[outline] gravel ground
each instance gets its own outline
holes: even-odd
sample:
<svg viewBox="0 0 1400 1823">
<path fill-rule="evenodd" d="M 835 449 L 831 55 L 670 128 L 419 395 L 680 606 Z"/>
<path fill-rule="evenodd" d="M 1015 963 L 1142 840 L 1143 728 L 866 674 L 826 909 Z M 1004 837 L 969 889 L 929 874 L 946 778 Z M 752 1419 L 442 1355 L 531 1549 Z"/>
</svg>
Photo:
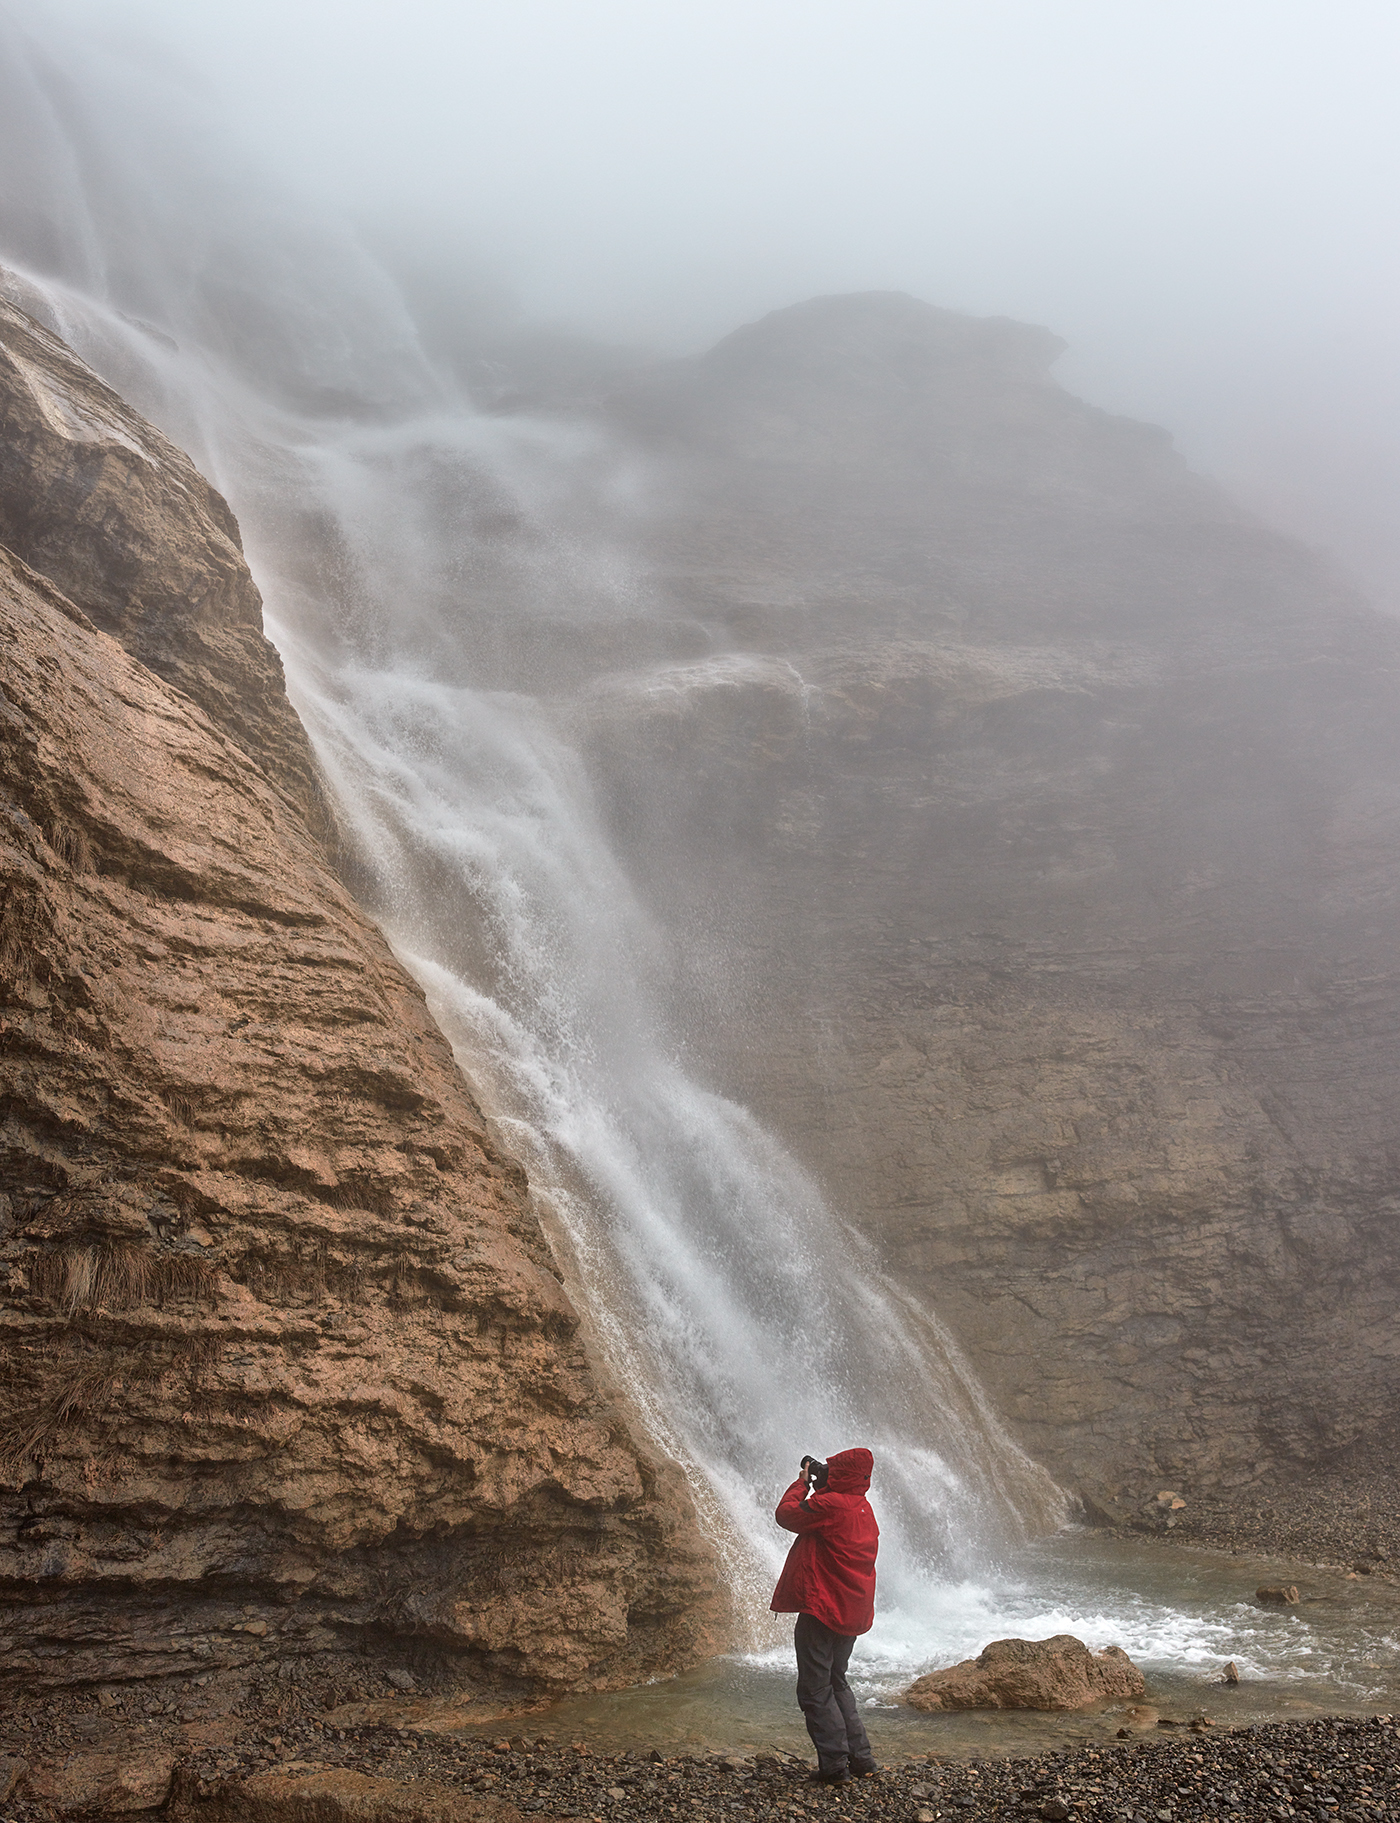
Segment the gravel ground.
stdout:
<svg viewBox="0 0 1400 1823">
<path fill-rule="evenodd" d="M 596 1757 L 585 1744 L 529 1735 L 494 1740 L 415 1736 L 380 1726 L 342 1730 L 309 1721 L 248 1734 L 225 1748 L 192 1754 L 187 1771 L 212 1786 L 294 1762 L 341 1767 L 399 1781 L 424 1780 L 505 1801 L 544 1823 L 552 1819 L 683 1819 L 853 1817 L 902 1823 L 1019 1816 L 1054 1823 L 1077 1817 L 1113 1823 L 1191 1823 L 1196 1819 L 1337 1818 L 1355 1823 L 1400 1818 L 1400 1731 L 1393 1716 L 1268 1724 L 1233 1731 L 1186 1725 L 1120 1744 L 1055 1752 L 1032 1758 L 949 1763 L 933 1756 L 892 1766 L 838 1790 L 811 1784 L 805 1763 L 786 1755 L 665 1757 L 656 1751 Z M 45 1813 L 38 1806 L 12 1800 L 5 1808 L 16 1823 L 38 1823 Z"/>
<path fill-rule="evenodd" d="M 1141 1505 L 1141 1520 L 1129 1529 L 1167 1536 L 1174 1542 L 1294 1559 L 1300 1562 L 1349 1568 L 1360 1574 L 1400 1572 L 1400 1440 L 1387 1447 L 1371 1447 L 1333 1465 L 1230 1494 L 1195 1493 L 1187 1483 L 1179 1487 L 1187 1505 L 1176 1513 L 1158 1511 L 1150 1498 Z M 1162 1489 L 1175 1485 L 1163 1479 Z"/>
<path fill-rule="evenodd" d="M 605 1753 L 555 1735 L 513 1734 L 509 1740 L 419 1733 L 380 1724 L 340 1728 L 319 1718 L 325 1708 L 371 1692 L 329 1684 L 294 1692 L 276 1686 L 280 1720 L 258 1720 L 251 1702 L 214 1690 L 121 1700 L 116 1710 L 95 1711 L 90 1693 L 17 1702 L 0 1723 L 0 1751 L 41 1767 L 85 1751 L 175 1751 L 206 1790 L 297 1762 L 408 1782 L 424 1780 L 503 1801 L 542 1823 L 555 1819 L 657 1819 L 659 1823 L 854 1815 L 879 1823 L 987 1818 L 1100 1819 L 1104 1823 L 1195 1823 L 1195 1819 L 1400 1818 L 1400 1733 L 1391 1717 L 1280 1722 L 1239 1729 L 1170 1727 L 1114 1745 L 1078 1746 L 1031 1757 L 958 1762 L 934 1755 L 894 1765 L 838 1791 L 808 1784 L 808 1765 L 777 1750 L 750 1758 L 712 1753 L 666 1757 L 658 1750 Z M 1144 1500 L 1131 1533 L 1155 1532 L 1176 1543 L 1346 1567 L 1361 1576 L 1393 1581 L 1400 1572 L 1400 1472 L 1376 1449 L 1268 1490 L 1200 1497 L 1184 1486 L 1185 1507 L 1167 1516 Z M 22 1785 L 4 1804 L 0 1823 L 51 1823 L 52 1812 L 24 1798 Z M 525 1718 L 499 1726 L 530 1729 Z"/>
</svg>

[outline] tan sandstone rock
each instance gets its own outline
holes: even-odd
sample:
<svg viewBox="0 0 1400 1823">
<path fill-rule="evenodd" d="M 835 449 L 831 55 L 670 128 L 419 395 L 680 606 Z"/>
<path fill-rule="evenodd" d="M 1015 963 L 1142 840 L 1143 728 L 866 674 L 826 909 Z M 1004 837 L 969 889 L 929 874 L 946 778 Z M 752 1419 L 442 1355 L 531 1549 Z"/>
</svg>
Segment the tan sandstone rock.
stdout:
<svg viewBox="0 0 1400 1823">
<path fill-rule="evenodd" d="M 473 1797 L 430 1780 L 401 1783 L 334 1767 L 300 1774 L 280 1771 L 225 1784 L 211 1793 L 176 1804 L 172 1816 L 205 1819 L 210 1823 L 488 1823 L 510 1823 L 521 1814 L 516 1806 L 495 1799 Z"/>
<path fill-rule="evenodd" d="M 284 691 L 281 660 L 262 632 L 262 601 L 244 560 L 237 523 L 226 503 L 184 453 L 130 408 L 54 335 L 0 295 L 0 542 L 50 579 L 103 630 L 112 633 L 133 656 L 196 702 L 318 825 L 327 814 L 308 741 Z"/>
<path fill-rule="evenodd" d="M 515 1161 L 500 1150 L 414 984 L 338 879 L 304 814 L 316 795 L 308 747 L 282 696 L 227 510 L 190 467 L 42 331 L 6 307 L 0 318 L 0 524 L 82 595 L 83 606 L 0 547 L 0 1428 L 0 1680 L 29 1692 L 76 1682 L 175 1679 L 197 1707 L 232 1683 L 301 1680 L 318 1702 L 384 1693 L 381 1667 L 403 1658 L 458 1685 L 533 1692 L 632 1680 L 692 1658 L 713 1640 L 714 1571 L 679 1474 L 639 1445 L 595 1374 Z"/>
<path fill-rule="evenodd" d="M 170 1796 L 176 1756 L 169 1751 L 147 1750 L 122 1753 L 74 1753 L 32 1770 L 27 1781 L 27 1796 L 60 1816 L 94 1814 L 105 1816 L 131 1815 L 159 1809 Z"/>
<path fill-rule="evenodd" d="M 1145 1680 L 1120 1647 L 1109 1646 L 1096 1653 L 1071 1635 L 1058 1635 L 1043 1641 L 1008 1639 L 991 1642 L 978 1657 L 922 1676 L 905 1692 L 905 1700 L 914 1708 L 929 1711 L 997 1708 L 1060 1711 L 1082 1709 L 1108 1699 L 1141 1696 L 1145 1690 Z"/>
</svg>

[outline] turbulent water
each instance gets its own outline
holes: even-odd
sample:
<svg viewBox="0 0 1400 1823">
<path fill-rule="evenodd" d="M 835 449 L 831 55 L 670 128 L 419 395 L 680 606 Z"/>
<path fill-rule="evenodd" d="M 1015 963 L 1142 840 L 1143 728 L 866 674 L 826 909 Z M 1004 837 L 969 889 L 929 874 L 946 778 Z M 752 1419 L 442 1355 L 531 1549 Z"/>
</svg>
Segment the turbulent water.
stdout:
<svg viewBox="0 0 1400 1823">
<path fill-rule="evenodd" d="M 420 982 L 489 1111 L 528 1165 L 541 1213 L 601 1350 L 661 1446 L 686 1465 L 761 1645 L 769 1580 L 783 1549 L 770 1512 L 799 1455 L 864 1443 L 876 1452 L 882 1597 L 871 1662 L 903 1672 L 998 1631 L 995 1558 L 1063 1520 L 1063 1496 L 1009 1438 L 933 1311 L 912 1306 L 803 1170 L 745 1108 L 715 1092 L 688 1062 L 685 1022 L 667 985 L 677 960 L 615 856 L 574 733 L 586 704 L 586 656 L 647 621 L 649 586 L 626 537 L 648 481 L 594 431 L 546 417 L 477 408 L 467 386 L 431 358 L 393 281 L 348 233 L 297 210 L 212 136 L 193 100 L 141 70 L 66 47 L 41 49 L 0 23 L 0 252 L 27 298 L 97 369 L 193 454 L 233 503 L 296 701 L 354 839 L 361 893 Z"/>
</svg>

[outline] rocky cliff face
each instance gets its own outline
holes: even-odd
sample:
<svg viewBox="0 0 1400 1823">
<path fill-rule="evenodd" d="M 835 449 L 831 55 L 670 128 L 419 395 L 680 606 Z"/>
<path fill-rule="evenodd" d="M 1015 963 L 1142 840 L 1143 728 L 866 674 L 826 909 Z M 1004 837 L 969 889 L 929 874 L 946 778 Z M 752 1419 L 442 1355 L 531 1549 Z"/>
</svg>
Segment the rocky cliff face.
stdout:
<svg viewBox="0 0 1400 1823">
<path fill-rule="evenodd" d="M 655 592 L 670 605 L 671 652 L 632 670 L 600 669 L 573 706 L 635 876 L 677 939 L 679 996 L 720 1082 L 770 1118 L 878 1243 L 892 1270 L 951 1322 L 1027 1446 L 1066 1481 L 1227 1486 L 1319 1459 L 1388 1423 L 1399 1399 L 1400 979 L 1394 962 L 1400 927 L 1400 629 L 1369 612 L 1313 554 L 1260 526 L 1186 467 L 1163 434 L 1085 407 L 1047 377 L 1054 341 L 1019 325 L 963 319 L 898 296 L 818 300 L 741 331 L 703 358 L 634 380 L 610 401 L 609 422 L 652 482 L 637 522 Z"/>
<path fill-rule="evenodd" d="M 226 503 L 185 456 L 96 377 L 64 344 L 0 295 L 0 542 L 57 585 L 100 629 L 113 635 L 130 654 L 205 710 L 320 829 L 326 814 L 307 739 L 285 695 L 280 659 L 263 635 L 261 601 L 242 554 L 238 528 Z"/>
<path fill-rule="evenodd" d="M 598 1385 L 515 1164 L 499 1152 L 416 988 L 347 894 L 307 825 L 320 803 L 310 751 L 284 697 L 229 511 L 183 456 L 132 414 L 50 334 L 0 303 L 0 639 L 0 995 L 0 1274 L 0 1676 L 22 1689 L 154 1677 L 195 1707 L 227 1703 L 237 1689 L 381 1690 L 384 1669 L 486 1689 L 566 1689 L 641 1678 L 702 1650 L 713 1615 L 712 1568 L 677 1476 L 639 1446 Z"/>
</svg>

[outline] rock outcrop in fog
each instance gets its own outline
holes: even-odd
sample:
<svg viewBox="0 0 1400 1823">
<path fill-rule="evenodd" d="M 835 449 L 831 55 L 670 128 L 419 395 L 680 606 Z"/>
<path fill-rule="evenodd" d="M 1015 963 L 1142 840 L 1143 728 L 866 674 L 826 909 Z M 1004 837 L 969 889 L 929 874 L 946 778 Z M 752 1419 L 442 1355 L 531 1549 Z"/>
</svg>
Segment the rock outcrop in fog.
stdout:
<svg viewBox="0 0 1400 1823">
<path fill-rule="evenodd" d="M 1389 1426 L 1399 1403 L 1400 981 L 1400 629 L 1357 602 L 1320 558 L 1251 519 L 1176 456 L 1165 433 L 1084 406 L 1047 375 L 1058 345 L 1044 332 L 877 295 L 812 301 L 737 332 L 710 353 L 615 387 L 603 415 L 652 480 L 633 520 L 653 589 L 672 605 L 667 634 L 628 628 L 644 657 L 620 666 L 616 632 L 576 710 L 631 872 L 676 938 L 680 1003 L 720 1082 L 771 1121 L 875 1240 L 892 1271 L 950 1321 L 1021 1440 L 1063 1479 L 1156 1489 L 1155 1475 L 1224 1486 L 1319 1458 Z"/>
<path fill-rule="evenodd" d="M 3 1158 L 0 1674 L 25 1686 L 165 1677 L 196 1706 L 280 1677 L 323 1693 L 382 1690 L 384 1666 L 491 1688 L 559 1689 L 638 1679 L 695 1655 L 713 1609 L 712 1567 L 677 1474 L 638 1446 L 596 1380 L 515 1163 L 498 1150 L 415 986 L 349 897 L 307 824 L 323 815 L 310 749 L 286 701 L 230 511 L 187 461 L 36 324 L 0 303 L 0 603 L 5 659 L 0 709 Z"/>
<path fill-rule="evenodd" d="M 225 501 L 169 441 L 127 407 L 63 345 L 0 298 L 5 326 L 0 414 L 0 542 L 50 580 L 141 663 L 196 702 L 321 828 L 325 813 L 309 744 L 285 693 L 281 662 L 262 632 L 262 603 L 241 551 L 238 528 Z"/>
</svg>

